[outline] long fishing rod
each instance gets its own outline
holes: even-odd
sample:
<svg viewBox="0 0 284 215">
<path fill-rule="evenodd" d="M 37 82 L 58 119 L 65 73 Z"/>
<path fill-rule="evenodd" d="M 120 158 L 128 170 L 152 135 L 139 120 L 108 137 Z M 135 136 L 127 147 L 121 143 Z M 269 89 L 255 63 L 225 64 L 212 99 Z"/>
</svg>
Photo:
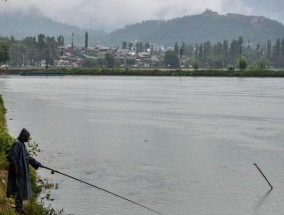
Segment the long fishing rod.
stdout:
<svg viewBox="0 0 284 215">
<path fill-rule="evenodd" d="M 98 189 L 99 190 L 100 190 L 120 198 L 137 205 L 141 207 L 145 208 L 153 212 L 158 214 L 163 215 L 163 214 L 155 210 L 145 206 L 136 202 L 119 195 L 102 188 L 97 186 L 81 180 L 74 177 L 58 171 L 45 166 L 41 166 L 41 168 L 43 168 L 47 169 L 51 171 L 51 174 L 57 173 L 65 176 L 80 182 L 88 185 Z"/>
</svg>

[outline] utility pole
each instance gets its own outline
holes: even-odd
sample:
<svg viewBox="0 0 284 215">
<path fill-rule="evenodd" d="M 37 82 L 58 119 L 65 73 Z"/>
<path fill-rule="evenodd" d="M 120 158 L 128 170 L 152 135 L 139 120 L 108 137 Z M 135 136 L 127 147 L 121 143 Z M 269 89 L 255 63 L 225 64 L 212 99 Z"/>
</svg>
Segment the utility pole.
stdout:
<svg viewBox="0 0 284 215">
<path fill-rule="evenodd" d="M 88 47 L 88 32 L 86 30 L 85 37 L 85 49 L 89 48 Z"/>
<path fill-rule="evenodd" d="M 46 69 L 48 69 L 48 62 L 49 54 L 49 50 L 47 50 L 46 53 Z"/>
<path fill-rule="evenodd" d="M 239 68 L 241 72 L 241 64 L 242 50 L 242 45 L 240 43 L 240 53 L 239 64 Z"/>
<path fill-rule="evenodd" d="M 26 66 L 25 65 L 25 54 L 22 54 L 22 67 Z"/>
<path fill-rule="evenodd" d="M 183 51 L 181 47 L 180 49 L 180 63 L 179 61 L 180 65 L 179 64 L 180 67 L 181 69 L 182 63 L 182 59 Z"/>
<path fill-rule="evenodd" d="M 72 39 L 71 50 L 73 53 L 74 45 L 73 41 L 74 35 L 74 33 L 72 31 Z"/>
</svg>

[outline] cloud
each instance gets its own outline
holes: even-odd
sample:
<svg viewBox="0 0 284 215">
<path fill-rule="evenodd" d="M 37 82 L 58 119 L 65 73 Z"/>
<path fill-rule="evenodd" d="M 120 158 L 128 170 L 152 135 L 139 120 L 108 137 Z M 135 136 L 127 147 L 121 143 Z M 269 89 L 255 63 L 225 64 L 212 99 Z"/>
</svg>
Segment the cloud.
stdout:
<svg viewBox="0 0 284 215">
<path fill-rule="evenodd" d="M 186 15 L 198 14 L 208 9 L 214 10 L 221 14 L 230 13 L 240 13 L 254 15 L 261 15 L 284 21 L 283 15 L 284 1 L 282 0 L 254 0 L 201 0 L 140 0 L 89 0 L 50 0 L 46 1 L 40 0 L 9 0 L 6 2 L 0 2 L 0 13 L 15 11 L 25 13 L 34 13 L 37 11 L 57 21 L 78 25 L 82 27 L 101 29 L 108 31 L 122 27 L 126 25 L 146 20 L 159 19 L 169 19 Z"/>
<path fill-rule="evenodd" d="M 264 0 L 225 0 L 222 6 L 222 10 L 225 11 L 230 11 L 243 14 L 250 15 L 264 16 L 268 18 L 274 19 L 284 23 L 284 1 L 282 0 L 268 0 L 270 1 Z"/>
<path fill-rule="evenodd" d="M 218 0 L 213 3 L 207 0 L 201 0 L 197 2 L 194 0 L 139 0 L 119 0 L 121 1 L 113 0 L 73 0 L 70 4 L 69 3 L 64 4 L 60 1 L 62 5 L 54 8 L 46 7 L 44 13 L 58 20 L 62 20 L 86 27 L 106 28 L 106 30 L 118 28 L 122 27 L 126 24 L 140 22 L 144 20 L 159 19 L 169 19 L 202 12 L 205 10 L 204 5 L 208 8 L 216 10 L 221 8 L 217 6 L 221 4 L 222 0 Z M 50 0 L 49 2 L 53 5 L 58 5 L 57 0 Z"/>
</svg>

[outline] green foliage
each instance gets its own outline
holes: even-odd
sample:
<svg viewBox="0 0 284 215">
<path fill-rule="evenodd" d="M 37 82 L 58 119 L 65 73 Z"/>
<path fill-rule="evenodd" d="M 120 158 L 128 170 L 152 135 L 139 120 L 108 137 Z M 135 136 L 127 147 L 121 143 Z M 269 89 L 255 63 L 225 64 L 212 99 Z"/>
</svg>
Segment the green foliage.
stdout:
<svg viewBox="0 0 284 215">
<path fill-rule="evenodd" d="M 7 133 L 5 116 L 6 110 L 4 106 L 3 100 L 1 94 L 0 96 L 0 168 L 7 168 L 7 166 L 6 155 L 12 144 L 13 140 L 13 138 Z"/>
<path fill-rule="evenodd" d="M 192 68 L 196 70 L 200 69 L 199 68 L 199 62 L 197 60 L 193 60 L 192 63 Z"/>
<path fill-rule="evenodd" d="M 5 64 L 9 59 L 9 45 L 7 41 L 1 40 L 1 37 L 0 40 L 0 64 L 4 62 Z"/>
<path fill-rule="evenodd" d="M 62 51 L 58 50 L 58 46 L 62 46 L 62 43 L 64 43 L 64 39 L 63 36 L 58 36 L 57 40 L 53 37 L 45 36 L 44 34 L 40 34 L 36 37 L 27 37 L 20 41 L 10 41 L 10 44 L 8 52 L 10 57 L 9 61 L 10 65 L 14 66 L 29 65 L 34 66 L 38 64 L 42 60 L 47 58 L 48 64 L 53 64 L 55 58 L 59 58 L 59 54 L 60 56 Z"/>
<path fill-rule="evenodd" d="M 111 42 L 115 44 L 119 44 L 123 41 L 130 41 L 134 38 L 139 38 L 140 41 L 149 42 L 166 46 L 172 46 L 175 41 L 181 43 L 184 41 L 191 44 L 200 43 L 209 39 L 213 43 L 219 42 L 221 37 L 231 41 L 237 36 L 241 35 L 245 44 L 249 38 L 252 41 L 256 44 L 259 43 L 263 44 L 267 42 L 267 39 L 275 39 L 284 35 L 284 26 L 280 23 L 263 17 L 259 17 L 259 22 L 252 23 L 252 17 L 250 16 L 229 14 L 225 15 L 220 15 L 211 11 L 207 11 L 202 14 L 182 17 L 164 21 L 160 20 L 144 21 L 143 22 L 125 26 L 125 28 L 114 31 L 107 35 L 108 42 Z M 236 42 L 241 41 L 238 38 Z"/>
<path fill-rule="evenodd" d="M 40 151 L 39 146 L 35 141 L 33 142 L 28 142 L 27 145 L 27 149 L 28 153 L 32 156 L 37 156 L 37 153 L 41 152 Z"/>
<path fill-rule="evenodd" d="M 96 67 L 98 64 L 96 60 L 94 59 L 86 59 L 82 66 L 85 68 L 89 68 Z"/>
<path fill-rule="evenodd" d="M 105 55 L 105 64 L 106 68 L 113 68 L 115 64 L 114 56 L 112 54 L 108 53 Z"/>
<path fill-rule="evenodd" d="M 240 70 L 245 70 L 246 69 L 248 65 L 247 61 L 245 57 L 241 57 L 239 61 L 239 66 Z"/>
<path fill-rule="evenodd" d="M 164 57 L 164 61 L 165 65 L 170 67 L 173 68 L 178 68 L 179 66 L 179 62 L 178 53 L 175 51 L 171 50 L 167 50 Z"/>
<path fill-rule="evenodd" d="M 258 62 L 257 63 L 257 68 L 261 70 L 264 70 L 265 69 L 267 64 L 265 59 L 264 58 L 262 59 Z"/>
<path fill-rule="evenodd" d="M 235 71 L 235 68 L 233 66 L 229 66 L 228 69 L 229 72 L 231 72 Z"/>
</svg>

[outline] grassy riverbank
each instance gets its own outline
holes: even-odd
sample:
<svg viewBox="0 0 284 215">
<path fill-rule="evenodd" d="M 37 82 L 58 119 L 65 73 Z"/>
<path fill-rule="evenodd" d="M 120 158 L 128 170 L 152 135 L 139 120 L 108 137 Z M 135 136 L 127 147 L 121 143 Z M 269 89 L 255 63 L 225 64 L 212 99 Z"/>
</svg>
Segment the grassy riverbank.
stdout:
<svg viewBox="0 0 284 215">
<path fill-rule="evenodd" d="M 12 202 L 7 199 L 6 196 L 6 187 L 7 179 L 6 181 L 7 176 L 7 172 L 8 164 L 6 160 L 6 156 L 7 150 L 10 145 L 12 141 L 12 137 L 8 134 L 6 126 L 5 114 L 6 112 L 1 95 L 0 96 L 0 214 L 15 214 L 12 209 L 11 206 Z"/>
<path fill-rule="evenodd" d="M 211 69 L 201 69 L 197 70 L 187 69 L 164 69 L 130 68 L 51 68 L 47 70 L 43 68 L 10 68 L 7 70 L 0 70 L 0 73 L 4 74 L 8 74 L 15 75 L 22 74 L 45 75 L 49 73 L 52 75 L 103 75 L 126 76 L 189 76 L 228 77 L 284 77 L 284 70 L 277 70 L 255 69 L 247 69 L 242 71 L 234 69 L 223 70 Z"/>
<path fill-rule="evenodd" d="M 3 100 L 0 94 L 0 215 L 12 215 L 16 214 L 11 206 L 14 204 L 12 199 L 8 199 L 6 196 L 7 180 L 7 175 L 8 163 L 6 159 L 7 153 L 13 142 L 13 138 L 9 134 L 6 126 L 6 122 L 5 117 L 6 111 Z M 25 203 L 25 208 L 28 214 L 36 215 L 51 214 L 56 214 L 54 213 L 47 213 L 47 209 L 46 209 L 40 204 L 36 200 L 38 195 L 41 191 L 41 186 L 38 186 L 36 182 L 37 178 L 36 173 L 33 169 L 31 172 L 32 184 L 33 194 L 33 198 L 29 201 Z"/>
</svg>

